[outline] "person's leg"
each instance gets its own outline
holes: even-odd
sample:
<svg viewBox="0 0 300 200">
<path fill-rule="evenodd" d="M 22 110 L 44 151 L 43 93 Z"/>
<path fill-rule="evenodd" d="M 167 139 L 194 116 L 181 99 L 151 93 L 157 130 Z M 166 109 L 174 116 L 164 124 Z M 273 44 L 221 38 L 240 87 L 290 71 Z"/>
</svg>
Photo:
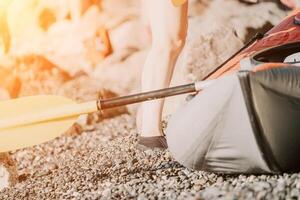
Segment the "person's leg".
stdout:
<svg viewBox="0 0 300 200">
<path fill-rule="evenodd" d="M 175 64 L 179 54 L 184 46 L 187 28 L 187 3 L 179 7 L 175 7 L 170 0 L 144 0 L 145 6 L 147 11 L 147 15 L 149 19 L 152 36 L 152 46 L 143 68 L 141 88 L 143 92 L 168 87 L 170 82 Z M 141 104 L 140 110 L 137 121 L 139 131 L 142 137 L 162 136 L 161 118 L 164 100 L 154 100 L 156 101 L 146 102 Z"/>
</svg>

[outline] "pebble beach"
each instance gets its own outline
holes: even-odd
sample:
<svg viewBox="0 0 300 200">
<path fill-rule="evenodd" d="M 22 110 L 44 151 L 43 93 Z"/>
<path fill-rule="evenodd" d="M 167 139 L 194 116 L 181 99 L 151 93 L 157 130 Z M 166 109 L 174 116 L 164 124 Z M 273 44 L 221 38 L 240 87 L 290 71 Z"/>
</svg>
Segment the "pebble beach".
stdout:
<svg viewBox="0 0 300 200">
<path fill-rule="evenodd" d="M 78 121 L 68 132 L 53 140 L 36 146 L 0 154 L 0 199 L 6 200 L 91 199 L 135 199 L 139 200 L 154 199 L 193 199 L 197 200 L 226 199 L 300 199 L 300 173 L 271 175 L 219 174 L 188 169 L 174 160 L 168 150 L 149 150 L 143 151 L 136 148 L 138 134 L 135 122 L 136 107 L 120 107 L 122 108 L 101 113 L 92 114 Z M 140 80 L 142 68 L 149 50 L 151 38 L 147 28 L 143 21 L 143 9 L 140 4 L 140 0 L 102 0 L 101 6 L 91 4 L 79 21 L 72 22 L 68 19 L 54 19 L 48 30 L 40 31 L 32 12 L 27 12 L 28 24 L 32 24 L 34 34 L 25 32 L 14 41 L 10 55 L 0 57 L 0 100 L 43 94 L 64 96 L 80 103 L 100 98 L 105 99 L 140 92 Z M 289 13 L 278 1 L 262 1 L 258 4 L 243 3 L 235 0 L 189 0 L 189 29 L 185 47 L 175 69 L 171 86 L 199 81 L 243 46 L 257 32 L 265 32 L 283 20 Z M 99 41 L 99 28 L 106 27 L 112 47 L 112 53 L 100 59 L 97 45 Z M 164 118 L 171 116 L 185 101 L 185 97 L 166 102 Z M 67 9 L 55 10 L 56 6 L 60 5 L 58 1 L 44 1 L 50 4 L 50 16 L 62 16 Z M 18 34 L 19 23 L 11 25 Z M 20 18 L 16 13 L 12 13 L 11 19 Z M 28 7 L 25 0 L 20 6 Z"/>
<path fill-rule="evenodd" d="M 64 136 L 48 143 L 14 152 L 12 157 L 18 162 L 19 183 L 13 187 L 4 189 L 0 195 L 0 199 L 85 199 L 205 199 L 298 199 L 300 192 L 300 174 L 264 175 L 226 175 L 190 170 L 174 161 L 168 151 L 153 150 L 141 151 L 135 148 L 137 135 L 133 116 L 125 114 L 112 119 L 105 120 L 100 123 L 83 127 L 83 133 L 75 136 Z"/>
</svg>

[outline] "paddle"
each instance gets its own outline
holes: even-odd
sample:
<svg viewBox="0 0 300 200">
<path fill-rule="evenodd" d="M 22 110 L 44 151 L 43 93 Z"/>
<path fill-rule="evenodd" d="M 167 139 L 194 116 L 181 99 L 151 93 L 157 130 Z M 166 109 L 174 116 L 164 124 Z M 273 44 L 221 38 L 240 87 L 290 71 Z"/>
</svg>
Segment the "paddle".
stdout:
<svg viewBox="0 0 300 200">
<path fill-rule="evenodd" d="M 76 120 L 79 115 L 86 114 L 107 109 L 131 104 L 146 101 L 182 94 L 195 92 L 203 89 L 210 85 L 211 81 L 204 81 L 196 83 L 190 84 L 164 89 L 115 98 L 103 100 L 98 100 L 82 103 L 77 103 L 69 99 L 60 96 L 46 95 L 26 97 L 10 100 L 0 102 L 0 152 L 4 152 L 18 149 L 42 143 L 48 141 L 57 137 L 69 129 Z"/>
</svg>

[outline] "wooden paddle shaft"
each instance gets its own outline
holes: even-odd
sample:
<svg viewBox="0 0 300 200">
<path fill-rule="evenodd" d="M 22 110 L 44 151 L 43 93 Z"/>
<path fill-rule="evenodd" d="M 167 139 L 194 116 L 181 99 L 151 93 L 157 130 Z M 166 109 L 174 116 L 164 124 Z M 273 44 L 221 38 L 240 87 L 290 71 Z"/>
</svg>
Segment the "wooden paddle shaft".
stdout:
<svg viewBox="0 0 300 200">
<path fill-rule="evenodd" d="M 99 100 L 97 104 L 98 104 L 98 108 L 99 110 L 113 108 L 126 105 L 147 101 L 154 100 L 167 97 L 183 94 L 195 92 L 202 90 L 209 86 L 212 82 L 213 81 L 203 81 L 199 82 L 185 85 L 168 88 L 164 89 L 147 92 L 121 97 L 114 98 L 103 100 Z"/>
</svg>

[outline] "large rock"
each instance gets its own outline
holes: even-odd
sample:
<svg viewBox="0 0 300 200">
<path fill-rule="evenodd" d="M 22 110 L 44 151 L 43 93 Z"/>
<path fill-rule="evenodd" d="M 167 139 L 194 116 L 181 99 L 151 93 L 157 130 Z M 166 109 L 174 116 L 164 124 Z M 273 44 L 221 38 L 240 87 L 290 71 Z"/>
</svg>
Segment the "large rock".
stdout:
<svg viewBox="0 0 300 200">
<path fill-rule="evenodd" d="M 100 32 L 103 28 L 100 20 L 99 9 L 96 7 L 91 7 L 80 19 L 76 21 L 64 20 L 57 22 L 51 26 L 46 34 L 39 40 L 37 50 L 38 48 L 38 52 L 46 57 L 52 62 L 61 68 L 69 72 L 69 74 L 74 75 L 80 71 L 91 72 L 96 64 L 102 60 L 91 59 L 91 54 L 98 54 L 100 59 L 102 56 L 102 49 L 105 48 L 101 42 Z"/>
<path fill-rule="evenodd" d="M 35 55 L 27 55 L 18 57 L 11 56 L 1 57 L 0 62 L 0 99 L 4 99 L 15 98 L 22 96 L 28 96 L 42 94 L 55 94 L 59 90 L 60 86 L 71 79 L 68 73 L 58 67 L 51 62 L 43 56 Z"/>
<path fill-rule="evenodd" d="M 265 2 L 253 5 L 243 4 L 235 0 L 230 0 L 226 1 L 220 0 L 208 2 L 191 1 L 191 7 L 200 7 L 199 10 L 190 9 L 193 11 L 193 16 L 190 20 L 189 25 L 189 33 L 187 39 L 186 47 L 183 53 L 185 58 L 186 77 L 191 81 L 200 80 L 211 71 L 227 59 L 235 52 L 242 47 L 245 42 L 255 34 L 256 30 L 261 31 L 265 31 L 282 20 L 286 14 L 286 12 L 280 9 L 276 3 L 269 2 Z M 198 11 L 201 15 L 196 15 Z"/>
<path fill-rule="evenodd" d="M 55 65 L 43 56 L 33 55 L 26 55 L 28 56 L 15 57 L 15 65 L 12 67 L 17 75 L 21 83 L 20 91 L 18 96 L 28 96 L 42 94 L 55 94 L 63 83 L 67 82 L 71 78 L 68 73 Z"/>
<path fill-rule="evenodd" d="M 142 51 L 134 51 L 129 53 L 128 51 L 119 52 L 107 58 L 102 64 L 98 66 L 93 74 L 94 77 L 99 80 L 103 87 L 108 89 L 114 91 L 119 94 L 122 95 L 128 94 L 138 90 L 140 85 L 140 79 L 142 68 L 144 64 L 147 54 L 147 49 Z"/>
<path fill-rule="evenodd" d="M 124 22 L 117 27 L 114 29 L 110 30 L 110 35 L 111 41 L 114 51 L 114 52 L 126 50 L 130 51 L 134 51 L 144 49 L 148 47 L 150 43 L 150 35 L 149 33 L 140 19 L 135 19 Z"/>
<path fill-rule="evenodd" d="M 190 32 L 200 32 L 205 35 L 207 32 L 212 30 L 219 26 L 225 26 L 234 29 L 238 37 L 244 40 L 249 28 L 258 29 L 262 27 L 267 23 L 274 25 L 281 21 L 287 14 L 286 10 L 283 10 L 279 7 L 277 2 L 263 2 L 256 4 L 251 5 L 242 3 L 238 2 L 240 1 L 232 0 L 225 1 L 223 0 L 209 1 L 211 2 L 203 1 L 192 1 L 190 7 L 192 12 L 193 11 L 192 7 L 197 7 L 197 5 L 202 5 L 202 9 L 193 12 L 192 20 L 197 19 L 197 27 L 190 26 Z"/>
<path fill-rule="evenodd" d="M 65 82 L 67 83 L 62 84 L 58 90 L 57 94 L 63 96 L 73 99 L 74 101 L 81 102 L 89 101 L 97 99 L 99 93 L 103 87 L 100 82 L 96 79 L 95 79 L 83 74 L 73 78 L 72 80 Z"/>
<path fill-rule="evenodd" d="M 192 38 L 189 38 L 187 44 L 185 51 L 183 53 L 185 57 L 185 72 L 187 77 L 190 81 L 194 81 L 202 79 L 206 75 L 210 72 L 216 67 L 233 54 L 239 49 L 243 46 L 242 40 L 236 36 L 234 30 L 230 29 L 232 28 L 221 26 L 217 27 L 209 33 L 196 35 Z"/>
<path fill-rule="evenodd" d="M 21 2 L 13 0 L 8 10 L 8 21 L 12 39 L 10 54 L 17 56 L 22 56 L 30 54 L 42 55 L 52 62 L 56 65 L 73 75 L 81 71 L 89 72 L 93 71 L 94 66 L 101 62 L 104 57 L 111 52 L 110 46 L 105 44 L 110 42 L 106 37 L 107 35 L 103 26 L 103 22 L 99 8 L 95 2 L 91 2 L 83 6 L 84 13 L 75 20 L 70 19 L 69 13 L 71 12 L 70 1 L 63 1 L 66 3 L 58 3 L 61 1 L 48 1 L 26 0 Z M 104 36 L 106 40 L 104 41 Z"/>
<path fill-rule="evenodd" d="M 36 38 L 39 38 L 43 32 L 42 28 L 40 27 L 38 22 L 39 4 L 38 0 L 27 0 L 21 1 L 15 0 L 11 0 L 10 4 L 7 11 L 7 18 L 9 26 L 10 33 L 12 38 L 12 48 L 11 52 L 13 53 L 18 51 L 18 47 L 20 43 L 25 43 L 29 44 L 36 40 Z"/>
<path fill-rule="evenodd" d="M 101 16 L 103 25 L 109 29 L 113 29 L 117 27 L 121 24 L 125 22 L 130 20 L 135 19 L 140 16 L 140 0 L 103 0 L 102 3 L 102 11 Z"/>
</svg>

